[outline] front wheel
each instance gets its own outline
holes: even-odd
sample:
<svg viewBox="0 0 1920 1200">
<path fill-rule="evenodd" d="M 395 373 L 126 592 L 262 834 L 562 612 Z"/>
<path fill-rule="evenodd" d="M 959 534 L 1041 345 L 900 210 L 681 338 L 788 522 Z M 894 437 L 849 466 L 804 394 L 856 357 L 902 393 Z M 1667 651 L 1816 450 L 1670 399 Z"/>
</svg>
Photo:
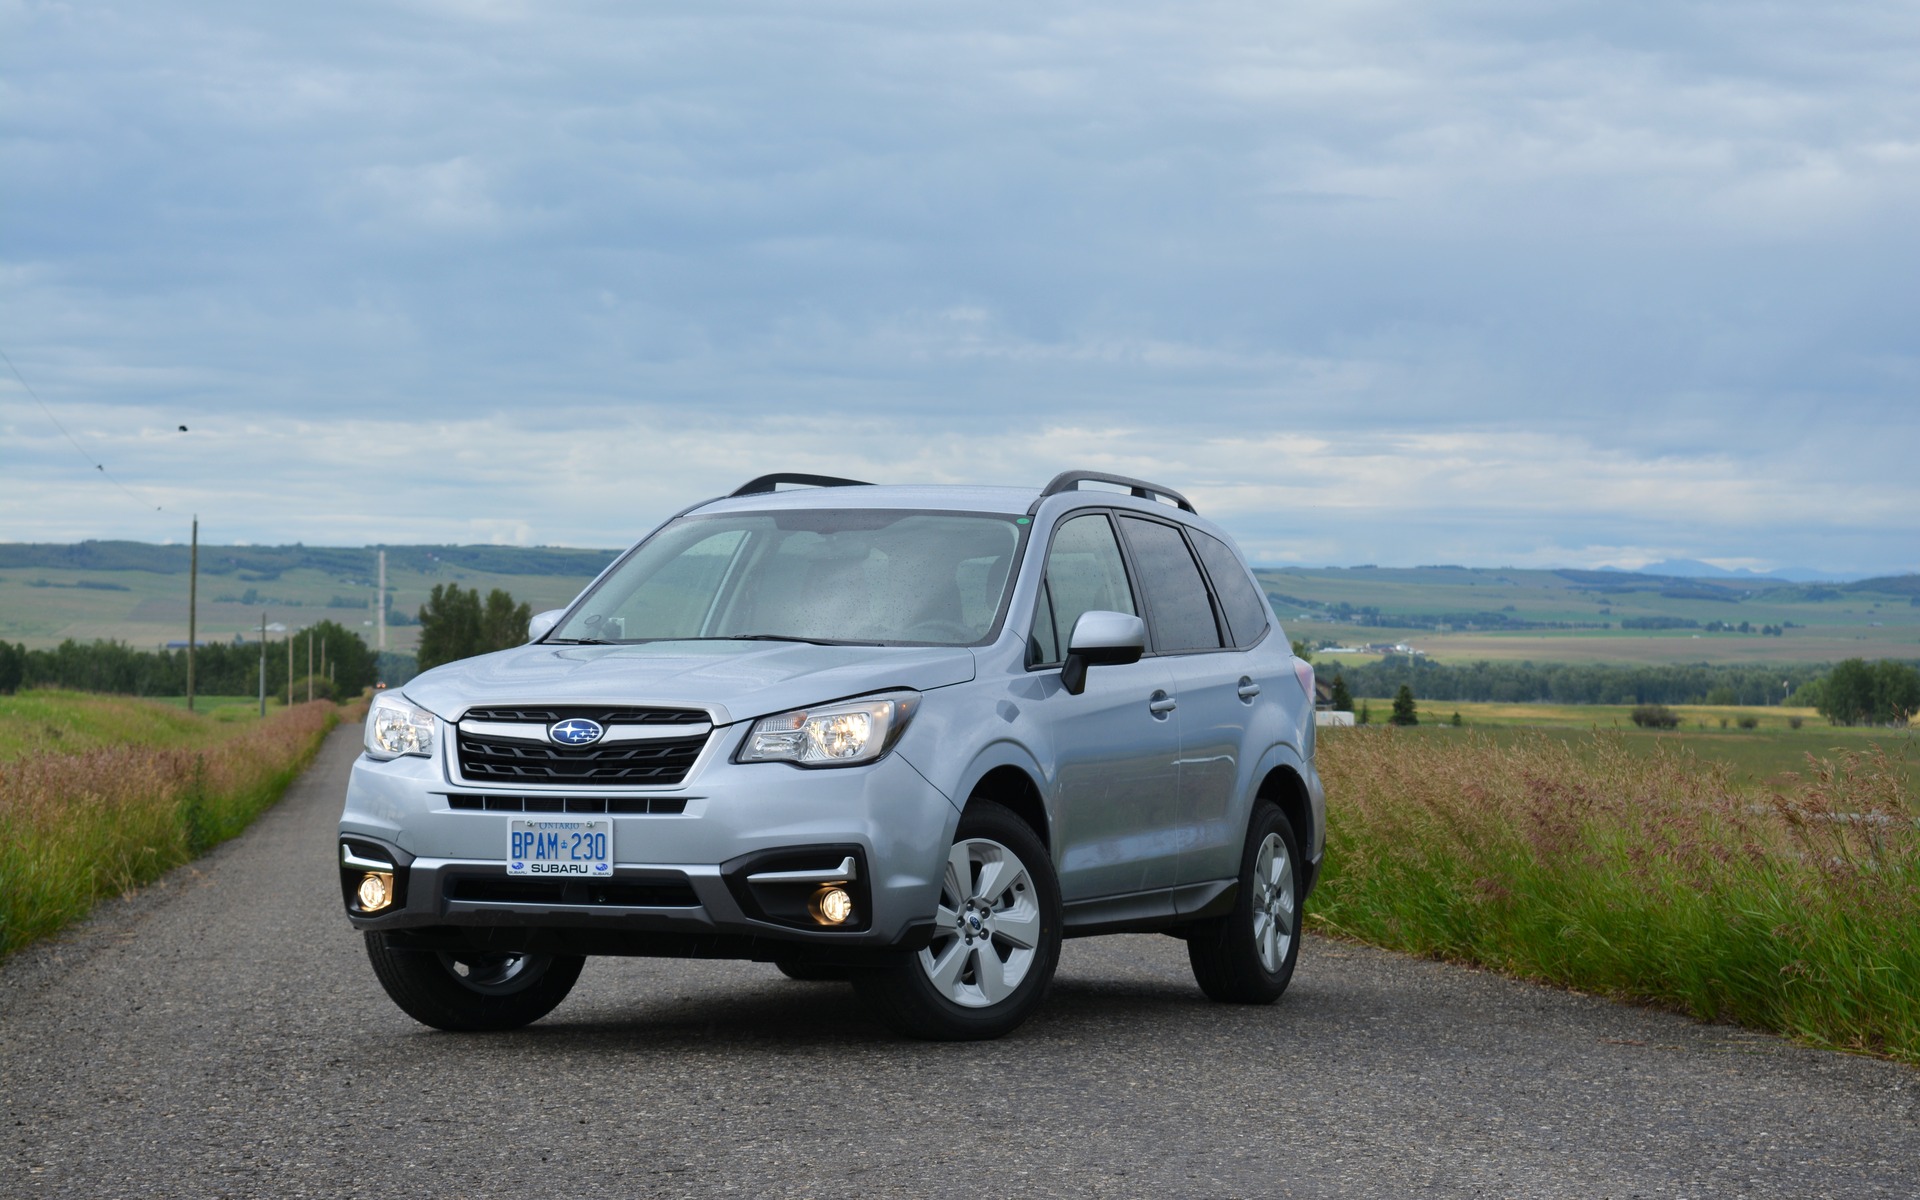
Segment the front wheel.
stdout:
<svg viewBox="0 0 1920 1200">
<path fill-rule="evenodd" d="M 421 1023 L 443 1030 L 462 1032 L 495 1031 L 519 1028 L 548 1014 L 567 996 L 583 969 L 584 956 L 471 951 L 426 951 L 394 948 L 382 931 L 367 931 L 364 936 L 369 958 L 380 982 L 398 1007 Z"/>
<path fill-rule="evenodd" d="M 1251 821 L 1234 905 L 1228 916 L 1196 925 L 1189 932 L 1187 942 L 1190 964 L 1198 984 L 1208 997 L 1218 1002 L 1272 1004 L 1286 989 L 1296 966 L 1301 941 L 1302 914 L 1298 844 L 1286 816 L 1269 803 L 1258 803 Z"/>
<path fill-rule="evenodd" d="M 999 1037 L 1017 1027 L 1040 1002 L 1057 965 L 1061 938 L 1059 888 L 1047 850 L 1027 824 L 997 803 L 976 800 L 963 812 L 945 868 L 932 939 L 927 949 L 896 955 L 854 977 L 855 986 L 886 1024 L 904 1035 L 935 1040 L 973 1040 Z"/>
</svg>

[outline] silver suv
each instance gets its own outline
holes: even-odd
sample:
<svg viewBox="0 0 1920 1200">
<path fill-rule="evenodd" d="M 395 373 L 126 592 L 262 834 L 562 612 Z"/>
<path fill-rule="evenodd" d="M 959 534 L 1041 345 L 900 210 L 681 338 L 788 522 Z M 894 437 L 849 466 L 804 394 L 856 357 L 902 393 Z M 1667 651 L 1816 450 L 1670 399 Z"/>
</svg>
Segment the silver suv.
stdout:
<svg viewBox="0 0 1920 1200">
<path fill-rule="evenodd" d="M 808 475 L 770 475 L 675 515 L 613 564 L 568 607 L 534 617 L 528 645 L 439 667 L 374 700 L 339 827 L 344 906 L 386 991 L 407 1014 L 444 1030 L 508 1029 L 540 1019 L 567 995 L 589 954 L 768 960 L 797 980 L 850 979 L 884 1022 L 907 1035 L 948 1039 L 999 1037 L 1041 1002 L 1065 936 L 1156 930 L 1184 939 L 1199 987 L 1220 1002 L 1271 1003 L 1287 988 L 1300 947 L 1301 907 L 1322 861 L 1325 801 L 1314 763 L 1313 670 L 1292 652 L 1250 571 L 1225 535 L 1168 488 L 1125 477 L 1073 470 L 1040 489 L 876 485 Z"/>
</svg>

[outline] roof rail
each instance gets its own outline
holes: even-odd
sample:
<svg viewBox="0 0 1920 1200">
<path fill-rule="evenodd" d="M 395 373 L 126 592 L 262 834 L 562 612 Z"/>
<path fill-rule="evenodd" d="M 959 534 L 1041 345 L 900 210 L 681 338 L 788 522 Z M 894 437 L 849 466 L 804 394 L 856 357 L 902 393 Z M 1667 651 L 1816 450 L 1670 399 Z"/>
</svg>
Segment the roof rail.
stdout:
<svg viewBox="0 0 1920 1200">
<path fill-rule="evenodd" d="M 1196 509 L 1184 496 L 1163 486 L 1125 476 L 1084 470 L 1068 470 L 1054 477 L 1041 492 L 1040 496 L 1028 511 L 1029 516 L 1035 513 L 1046 498 L 1064 492 L 1080 490 L 1079 484 L 1083 482 L 1101 482 L 1128 488 L 1135 498 L 1169 500 L 1186 512 L 1197 515 Z"/>
<path fill-rule="evenodd" d="M 761 476 L 749 481 L 730 493 L 728 498 L 750 495 L 773 493 L 779 484 L 795 484 L 820 487 L 857 486 L 871 486 L 867 481 L 800 473 L 775 473 Z"/>
</svg>

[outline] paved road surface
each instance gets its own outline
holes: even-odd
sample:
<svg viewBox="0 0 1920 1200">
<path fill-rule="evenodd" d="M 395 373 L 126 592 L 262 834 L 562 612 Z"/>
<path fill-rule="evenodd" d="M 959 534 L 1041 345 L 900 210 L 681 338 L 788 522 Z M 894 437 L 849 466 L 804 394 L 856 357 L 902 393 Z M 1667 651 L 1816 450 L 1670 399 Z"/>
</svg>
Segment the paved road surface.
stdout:
<svg viewBox="0 0 1920 1200">
<path fill-rule="evenodd" d="M 550 1018 L 515 1035 L 444 1035 L 411 1023 L 381 993 L 338 907 L 330 836 L 358 733 L 334 733 L 315 768 L 249 834 L 62 940 L 0 964 L 0 1196 L 1087 1196 L 1912 1196 L 1920 1191 L 1920 1072 L 1327 941 L 1310 940 L 1291 993 L 1272 1009 L 1214 1007 L 1192 985 L 1179 943 L 1151 935 L 1070 942 L 1049 1004 L 1016 1035 L 996 1043 L 934 1046 L 897 1040 L 863 1018 L 846 986 L 790 983 L 765 964 L 591 960 L 575 994 Z"/>
</svg>

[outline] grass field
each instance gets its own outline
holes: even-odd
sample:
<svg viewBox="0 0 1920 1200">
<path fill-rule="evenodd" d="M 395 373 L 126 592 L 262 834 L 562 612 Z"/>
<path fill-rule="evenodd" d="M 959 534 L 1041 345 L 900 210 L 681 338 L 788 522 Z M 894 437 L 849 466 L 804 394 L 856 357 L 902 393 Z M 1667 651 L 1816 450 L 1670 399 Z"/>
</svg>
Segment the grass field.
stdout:
<svg viewBox="0 0 1920 1200">
<path fill-rule="evenodd" d="M 0 696 L 0 761 L 38 754 L 74 754 L 112 746 L 207 746 L 233 735 L 237 726 L 257 721 L 257 699 L 197 697 L 195 714 L 186 712 L 184 698 L 137 698 L 46 689 Z M 285 708 L 270 701 L 269 713 Z"/>
<path fill-rule="evenodd" d="M 1836 662 L 1847 658 L 1920 659 L 1920 630 L 1844 626 L 1794 631 L 1783 639 L 1734 634 L 1622 630 L 1579 632 L 1556 631 L 1440 633 L 1409 628 L 1356 630 L 1350 626 L 1298 621 L 1285 624 L 1289 637 L 1323 640 L 1405 643 L 1442 662 L 1546 662 L 1651 665 L 1706 662 L 1741 665 Z M 1316 661 L 1365 663 L 1378 655 L 1315 652 Z"/>
<path fill-rule="evenodd" d="M 266 717 L 227 720 L 137 698 L 36 691 L 0 698 L 0 954 L 82 918 L 100 898 L 130 890 L 243 830 L 256 814 L 275 802 L 317 749 L 325 732 L 350 712 L 325 701 L 280 708 Z"/>
<path fill-rule="evenodd" d="M 1323 731 L 1319 765 L 1329 791 L 1327 871 L 1308 912 L 1321 930 L 1416 954 L 1480 964 L 1516 975 L 1785 1033 L 1816 1044 L 1920 1061 L 1920 813 L 1909 759 L 1904 769 L 1868 738 L 1812 764 L 1797 778 L 1758 785 L 1681 739 L 1638 741 L 1632 735 L 1492 726 L 1463 730 L 1364 728 Z M 1756 733 L 1754 745 L 1782 737 Z"/>
<path fill-rule="evenodd" d="M 1761 787 L 1788 787 L 1815 766 L 1811 760 L 1832 760 L 1845 753 L 1862 753 L 1877 747 L 1885 752 L 1889 768 L 1907 781 L 1908 793 L 1920 799 L 1920 730 L 1830 726 L 1810 708 L 1671 705 L 1682 718 L 1682 727 L 1671 731 L 1644 730 L 1631 724 L 1631 706 L 1472 703 L 1436 701 L 1420 706 L 1421 725 L 1402 731 L 1417 738 L 1459 739 L 1466 730 L 1484 734 L 1493 745 L 1505 748 L 1537 735 L 1548 737 L 1577 748 L 1594 744 L 1597 733 L 1615 737 L 1626 753 L 1644 756 L 1669 753 L 1692 754 L 1704 763 L 1725 765 L 1734 784 Z M 1369 701 L 1375 722 L 1384 721 L 1391 707 L 1387 702 Z M 1460 713 L 1464 729 L 1448 724 L 1454 712 Z M 1742 717 L 1756 721 L 1754 729 L 1739 728 Z M 1796 716 L 1803 722 L 1798 730 L 1789 724 Z"/>
<path fill-rule="evenodd" d="M 1260 570 L 1261 583 L 1279 599 L 1274 607 L 1291 637 L 1343 646 L 1404 642 L 1443 662 L 1510 661 L 1646 664 L 1706 662 L 1735 664 L 1827 662 L 1850 658 L 1920 658 L 1920 613 L 1913 578 L 1877 585 L 1790 585 L 1768 581 L 1678 580 L 1625 574 L 1425 567 Z M 1622 622 L 1650 618 L 1695 622 L 1695 628 L 1627 629 Z M 1495 629 L 1501 620 L 1591 628 Z M 1374 611 L 1366 625 L 1338 615 L 1342 608 Z M 1749 625 L 1751 632 L 1708 631 L 1713 622 Z M 1782 627 L 1779 638 L 1759 635 L 1762 626 Z"/>
<path fill-rule="evenodd" d="M 194 713 L 210 715 L 216 719 L 228 721 L 259 716 L 259 699 L 257 693 L 252 695 L 223 696 L 195 695 Z M 146 699 L 186 711 L 187 705 L 186 696 L 151 696 Z M 270 694 L 267 698 L 267 708 L 269 715 L 278 707 L 285 707 L 284 695 L 276 697 Z"/>
</svg>

